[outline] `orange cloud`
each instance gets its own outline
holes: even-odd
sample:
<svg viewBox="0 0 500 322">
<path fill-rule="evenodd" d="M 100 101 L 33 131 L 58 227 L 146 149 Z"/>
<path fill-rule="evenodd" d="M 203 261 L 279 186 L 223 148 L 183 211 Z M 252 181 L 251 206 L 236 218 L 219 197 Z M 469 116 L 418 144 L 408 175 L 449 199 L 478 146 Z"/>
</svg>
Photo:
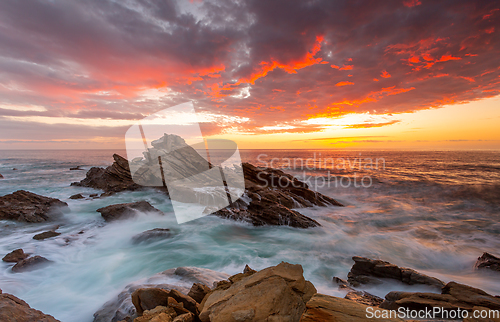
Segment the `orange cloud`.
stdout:
<svg viewBox="0 0 500 322">
<path fill-rule="evenodd" d="M 354 85 L 354 83 L 353 82 L 345 81 L 341 81 L 343 82 L 339 82 L 334 86 L 342 87 L 340 86 Z"/>
<path fill-rule="evenodd" d="M 417 0 L 405 0 L 407 1 L 403 1 L 404 6 L 409 7 L 414 7 L 422 4 L 421 1 Z"/>
<path fill-rule="evenodd" d="M 384 78 L 389 78 L 391 77 L 391 73 L 390 75 L 385 69 L 380 76 Z"/>
</svg>

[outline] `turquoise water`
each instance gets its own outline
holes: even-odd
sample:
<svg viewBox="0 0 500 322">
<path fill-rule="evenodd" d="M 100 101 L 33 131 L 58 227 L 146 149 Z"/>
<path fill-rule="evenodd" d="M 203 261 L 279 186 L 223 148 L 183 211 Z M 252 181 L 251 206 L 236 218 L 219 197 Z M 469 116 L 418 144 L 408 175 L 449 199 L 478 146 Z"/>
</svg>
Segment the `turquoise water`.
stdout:
<svg viewBox="0 0 500 322">
<path fill-rule="evenodd" d="M 289 172 L 308 181 L 320 191 L 344 203 L 347 207 L 311 208 L 298 210 L 321 223 L 322 227 L 304 230 L 285 227 L 257 227 L 209 216 L 181 225 L 177 225 L 169 200 L 155 191 L 126 192 L 100 199 L 88 200 L 69 200 L 69 196 L 78 193 L 87 194 L 100 192 L 93 189 L 69 186 L 71 182 L 82 180 L 86 171 L 68 171 L 78 165 L 87 170 L 92 166 L 106 166 L 112 163 L 112 153 L 116 152 L 125 155 L 124 151 L 61 151 L 0 151 L 0 172 L 5 178 L 0 181 L 0 196 L 22 189 L 68 202 L 71 211 L 57 223 L 29 224 L 0 221 L 0 257 L 18 247 L 54 261 L 53 265 L 37 271 L 15 274 L 10 271 L 11 264 L 0 262 L 0 288 L 25 300 L 33 307 L 64 321 L 92 321 L 94 312 L 131 282 L 170 268 L 181 266 L 198 266 L 232 274 L 241 271 L 246 264 L 259 269 L 285 261 L 302 264 L 306 275 L 322 293 L 343 296 L 331 281 L 333 276 L 345 277 L 353 263 L 350 257 L 357 255 L 388 260 L 399 265 L 414 268 L 447 281 L 453 280 L 481 288 L 493 294 L 500 294 L 500 283 L 496 275 L 475 272 L 472 267 L 476 258 L 486 251 L 498 254 L 500 243 L 499 204 L 500 152 L 431 152 L 285 151 L 241 151 L 243 160 L 262 166 L 274 159 L 273 166 L 285 168 Z M 166 213 L 162 216 L 143 214 L 138 218 L 106 224 L 95 210 L 109 204 L 145 200 Z M 172 238 L 136 245 L 132 244 L 131 236 L 151 228 L 171 228 Z M 366 176 L 371 179 L 370 187 L 334 186 L 333 176 L 354 178 Z M 61 236 L 37 242 L 31 236 L 52 226 L 59 223 Z M 360 169 L 355 166 L 357 158 L 385 159 L 385 167 Z M 383 296 L 390 290 L 427 290 L 396 284 L 369 289 L 373 293 Z M 297 163 L 295 169 L 287 169 L 288 160 L 309 159 L 309 167 Z M 352 162 L 353 168 L 339 169 L 339 159 Z M 333 158 L 335 162 L 325 162 L 323 158 Z"/>
</svg>

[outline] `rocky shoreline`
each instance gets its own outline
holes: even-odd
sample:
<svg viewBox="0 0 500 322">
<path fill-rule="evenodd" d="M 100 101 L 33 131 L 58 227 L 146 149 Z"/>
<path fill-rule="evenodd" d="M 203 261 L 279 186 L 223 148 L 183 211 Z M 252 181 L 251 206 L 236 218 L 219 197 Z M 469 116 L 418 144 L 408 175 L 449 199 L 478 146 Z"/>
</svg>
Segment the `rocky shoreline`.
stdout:
<svg viewBox="0 0 500 322">
<path fill-rule="evenodd" d="M 367 317 L 368 308 L 377 309 L 382 314 L 388 310 L 397 310 L 401 308 L 415 310 L 441 308 L 447 311 L 500 310 L 500 296 L 491 295 L 479 289 L 451 281 L 446 283 L 408 268 L 401 268 L 388 262 L 359 257 L 353 257 L 355 262 L 348 276 L 353 283 L 334 277 L 332 286 L 337 283 L 340 289 L 347 291 L 346 297 L 342 298 L 317 293 L 315 286 L 304 278 L 302 266 L 285 262 L 257 271 L 246 266 L 242 273 L 230 276 L 224 273 L 196 267 L 179 267 L 161 272 L 142 282 L 129 284 L 116 298 L 106 303 L 94 315 L 94 322 L 203 322 L 284 321 L 295 322 L 332 321 L 345 322 L 374 320 Z M 398 279 L 402 276 L 407 276 L 408 271 L 413 278 L 400 280 L 402 283 L 433 285 L 439 293 L 405 292 L 390 292 L 382 299 L 354 287 L 360 283 L 352 276 L 367 276 L 391 279 Z M 28 304 L 13 295 L 2 293 L 0 289 L 0 321 L 58 321 L 51 316 L 30 308 Z M 498 319 L 473 319 L 467 318 L 462 321 L 498 321 Z M 405 321 L 398 318 L 384 318 L 383 321 Z"/>
</svg>

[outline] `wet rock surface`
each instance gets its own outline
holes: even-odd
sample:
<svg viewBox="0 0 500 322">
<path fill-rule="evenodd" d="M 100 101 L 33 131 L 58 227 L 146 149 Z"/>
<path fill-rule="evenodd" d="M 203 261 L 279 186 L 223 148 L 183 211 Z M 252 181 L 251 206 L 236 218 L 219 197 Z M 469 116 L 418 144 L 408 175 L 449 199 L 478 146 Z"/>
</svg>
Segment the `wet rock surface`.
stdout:
<svg viewBox="0 0 500 322">
<path fill-rule="evenodd" d="M 108 195 L 118 192 L 125 191 L 133 191 L 143 188 L 134 182 L 131 175 L 128 161 L 124 158 L 116 154 L 113 154 L 114 163 L 106 168 L 92 167 L 87 173 L 85 178 L 79 182 L 75 182 L 70 185 L 77 186 L 88 187 L 102 190 Z"/>
<path fill-rule="evenodd" d="M 37 234 L 33 236 L 33 239 L 38 240 L 42 240 L 54 237 L 61 235 L 61 233 L 50 230 L 52 231 L 48 231 Z"/>
<path fill-rule="evenodd" d="M 348 274 L 348 281 L 351 285 L 356 286 L 363 284 L 379 284 L 383 282 L 377 278 L 388 278 L 398 280 L 408 285 L 422 284 L 434 286 L 440 289 L 446 284 L 438 279 L 418 272 L 410 268 L 404 268 L 382 260 L 375 260 L 358 256 L 354 256 L 352 259 L 356 262 L 355 263 Z"/>
<path fill-rule="evenodd" d="M 84 199 L 85 197 L 81 194 L 75 194 L 71 196 L 68 198 L 74 200 L 79 199 Z"/>
<path fill-rule="evenodd" d="M 148 230 L 141 233 L 133 236 L 132 238 L 132 242 L 135 243 L 150 242 L 161 239 L 169 238 L 172 234 L 170 230 L 171 229 L 163 228 L 157 228 L 149 230 Z"/>
<path fill-rule="evenodd" d="M 474 267 L 477 269 L 487 269 L 500 272 L 500 258 L 486 252 L 481 255 L 476 262 Z"/>
<path fill-rule="evenodd" d="M 37 256 L 28 257 L 27 259 L 22 260 L 18 262 L 12 267 L 12 271 L 15 273 L 21 273 L 43 268 L 47 266 L 52 263 L 52 262 L 45 258 L 37 255 Z"/>
<path fill-rule="evenodd" d="M 50 220 L 62 215 L 65 212 L 69 211 L 68 204 L 57 199 L 41 196 L 24 190 L 20 190 L 10 194 L 0 197 L 0 219 L 13 220 L 23 222 L 38 223 Z"/>
<path fill-rule="evenodd" d="M 138 212 L 149 213 L 154 213 L 162 215 L 164 213 L 154 207 L 146 201 L 140 201 L 136 202 L 119 204 L 112 205 L 98 209 L 95 211 L 100 212 L 105 221 L 111 221 L 130 218 L 137 216 Z"/>
<path fill-rule="evenodd" d="M 13 251 L 4 256 L 2 259 L 5 262 L 11 262 L 16 263 L 27 258 L 28 258 L 29 255 L 24 253 L 23 249 L 17 249 Z"/>
<path fill-rule="evenodd" d="M 0 321 L 4 321 L 6 322 L 10 321 L 21 322 L 60 322 L 51 316 L 43 313 L 30 307 L 26 302 L 10 294 L 4 293 L 3 294 L 0 289 Z"/>
</svg>

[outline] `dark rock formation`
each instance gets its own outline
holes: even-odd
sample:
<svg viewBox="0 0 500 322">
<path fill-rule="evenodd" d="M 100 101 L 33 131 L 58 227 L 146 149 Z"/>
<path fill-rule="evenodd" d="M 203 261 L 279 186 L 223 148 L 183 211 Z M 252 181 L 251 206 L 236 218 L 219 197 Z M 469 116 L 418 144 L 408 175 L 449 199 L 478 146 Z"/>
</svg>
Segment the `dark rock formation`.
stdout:
<svg viewBox="0 0 500 322">
<path fill-rule="evenodd" d="M 70 195 L 69 199 L 74 199 L 72 200 L 77 199 L 84 199 L 85 197 L 81 194 L 75 194 L 71 196 Z"/>
<path fill-rule="evenodd" d="M 194 299 L 197 303 L 201 303 L 205 296 L 211 291 L 209 287 L 201 283 L 194 283 L 187 295 Z"/>
<path fill-rule="evenodd" d="M 12 267 L 12 271 L 16 273 L 24 272 L 42 268 L 46 266 L 52 262 L 41 256 L 37 255 L 20 261 L 15 265 Z"/>
<path fill-rule="evenodd" d="M 119 219 L 125 219 L 133 217 L 137 215 L 137 212 L 150 212 L 160 214 L 164 213 L 150 205 L 147 201 L 146 201 L 138 201 L 140 202 L 127 203 L 112 205 L 105 207 L 97 209 L 96 211 L 101 213 L 101 215 L 107 222 Z"/>
<path fill-rule="evenodd" d="M 160 239 L 162 239 L 170 237 L 171 235 L 170 229 L 162 228 L 156 228 L 154 229 L 148 230 L 136 235 L 132 237 L 132 242 L 134 243 L 138 243 Z"/>
<path fill-rule="evenodd" d="M 427 308 L 438 307 L 448 310 L 456 310 L 458 309 L 471 311 L 475 307 L 481 307 L 496 310 L 500 310 L 500 298 L 491 295 L 479 289 L 454 282 L 449 282 L 442 290 L 441 294 L 432 293 L 410 292 L 390 292 L 385 296 L 385 300 L 380 306 L 381 308 L 397 310 L 400 307 L 418 310 Z"/>
<path fill-rule="evenodd" d="M 443 282 L 436 278 L 425 275 L 409 268 L 398 267 L 398 266 L 382 260 L 374 260 L 358 256 L 354 256 L 353 259 L 355 263 L 348 274 L 348 280 L 351 285 L 358 286 L 361 284 L 380 283 L 382 282 L 376 278 L 386 278 L 395 279 L 410 285 L 419 284 L 424 284 L 434 286 L 440 289 L 444 286 Z"/>
<path fill-rule="evenodd" d="M 132 302 L 134 305 L 139 316 L 143 315 L 143 312 L 147 310 L 152 310 L 158 306 L 173 307 L 178 314 L 182 314 L 191 312 L 197 317 L 199 313 L 199 305 L 195 300 L 188 296 L 183 294 L 176 290 L 167 291 L 159 288 L 142 288 L 132 292 Z M 188 311 L 179 311 L 179 308 L 182 308 Z M 174 304 L 183 304 L 179 306 Z"/>
<path fill-rule="evenodd" d="M 10 322 L 8 321 L 17 322 L 60 322 L 49 315 L 45 314 L 40 311 L 33 309 L 24 301 L 10 294 L 4 293 L 3 294 L 0 289 L 0 321 Z"/>
<path fill-rule="evenodd" d="M 78 167 L 71 167 L 70 169 L 71 171 L 78 170 L 85 170 L 79 167 L 81 166 L 76 166 Z"/>
<path fill-rule="evenodd" d="M 16 249 L 3 257 L 2 260 L 6 262 L 12 262 L 16 263 L 27 258 L 29 255 L 24 253 L 23 249 Z"/>
<path fill-rule="evenodd" d="M 103 190 L 107 195 L 122 191 L 132 191 L 140 189 L 142 187 L 133 182 L 128 162 L 126 159 L 114 153 L 113 157 L 115 161 L 112 165 L 106 168 L 92 167 L 87 173 L 85 178 L 79 182 L 75 182 L 70 185 L 74 186 L 80 186 Z"/>
<path fill-rule="evenodd" d="M 3 179 L 4 177 L 1 173 L 0 175 L 0 179 Z"/>
<path fill-rule="evenodd" d="M 479 256 L 476 262 L 474 267 L 477 269 L 489 269 L 491 270 L 500 272 L 500 258 L 494 256 L 486 252 L 484 252 L 480 258 Z"/>
<path fill-rule="evenodd" d="M 37 234 L 33 236 L 33 239 L 38 240 L 43 240 L 49 238 L 55 237 L 60 235 L 61 233 L 50 230 L 52 231 L 48 231 Z"/>
<path fill-rule="evenodd" d="M 0 197 L 0 219 L 16 220 L 16 221 L 36 223 L 46 221 L 63 214 L 63 212 L 69 211 L 68 204 L 57 199 L 41 196 L 24 190 L 20 190 L 11 194 Z"/>
</svg>

